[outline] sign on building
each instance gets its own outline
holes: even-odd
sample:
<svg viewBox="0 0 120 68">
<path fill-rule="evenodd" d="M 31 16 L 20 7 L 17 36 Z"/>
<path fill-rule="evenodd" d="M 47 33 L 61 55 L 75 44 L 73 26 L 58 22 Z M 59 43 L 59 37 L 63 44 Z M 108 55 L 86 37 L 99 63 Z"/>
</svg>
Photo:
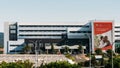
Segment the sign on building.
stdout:
<svg viewBox="0 0 120 68">
<path fill-rule="evenodd" d="M 91 24 L 93 25 L 92 28 L 92 36 L 93 40 L 92 41 L 92 47 L 94 52 L 97 48 L 103 49 L 101 50 L 105 51 L 109 49 L 112 49 L 112 44 L 114 43 L 113 40 L 113 23 L 109 21 L 108 22 L 104 21 L 106 22 L 102 21 L 95 21 Z"/>
</svg>

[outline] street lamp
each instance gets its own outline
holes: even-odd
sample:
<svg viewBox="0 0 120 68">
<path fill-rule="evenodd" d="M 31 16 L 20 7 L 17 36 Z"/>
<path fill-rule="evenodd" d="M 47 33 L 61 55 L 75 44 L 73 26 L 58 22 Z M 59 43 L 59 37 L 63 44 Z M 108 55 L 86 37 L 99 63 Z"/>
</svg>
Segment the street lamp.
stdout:
<svg viewBox="0 0 120 68">
<path fill-rule="evenodd" d="M 37 40 L 35 41 L 29 41 L 32 42 L 35 46 L 35 62 L 36 60 L 35 64 L 35 68 L 37 68 L 38 64 L 37 66 L 38 62 L 38 57 L 37 46 L 38 41 Z"/>
<path fill-rule="evenodd" d="M 39 41 L 35 41 L 35 50 L 36 62 L 36 68 L 37 68 L 38 64 L 37 66 L 38 62 L 38 53 L 36 48 L 37 46 L 37 42 Z"/>
<path fill-rule="evenodd" d="M 113 46 L 115 42 L 115 40 L 112 44 L 112 68 L 114 68 L 113 59 L 113 55 L 114 49 L 113 51 Z"/>
<path fill-rule="evenodd" d="M 89 49 L 90 55 L 89 62 L 90 60 L 89 64 L 90 68 L 91 68 L 91 44 L 92 40 L 91 42 L 91 36 L 89 34 L 85 34 L 85 37 L 86 35 L 89 39 Z"/>
</svg>

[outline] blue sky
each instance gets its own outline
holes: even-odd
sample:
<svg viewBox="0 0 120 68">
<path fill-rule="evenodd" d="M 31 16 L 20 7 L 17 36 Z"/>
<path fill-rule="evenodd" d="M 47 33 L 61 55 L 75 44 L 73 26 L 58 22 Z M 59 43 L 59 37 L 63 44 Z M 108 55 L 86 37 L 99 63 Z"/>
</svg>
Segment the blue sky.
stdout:
<svg viewBox="0 0 120 68">
<path fill-rule="evenodd" d="M 0 0 L 0 32 L 3 32 L 3 26 L 4 22 L 36 22 L 81 22 L 86 23 L 90 20 L 114 20 L 116 24 L 120 22 L 120 0 Z"/>
</svg>

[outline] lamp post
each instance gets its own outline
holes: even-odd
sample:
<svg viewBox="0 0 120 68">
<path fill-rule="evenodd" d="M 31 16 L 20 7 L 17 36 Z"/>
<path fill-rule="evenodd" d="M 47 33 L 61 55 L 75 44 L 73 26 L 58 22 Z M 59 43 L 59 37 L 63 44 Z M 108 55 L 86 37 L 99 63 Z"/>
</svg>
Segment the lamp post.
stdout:
<svg viewBox="0 0 120 68">
<path fill-rule="evenodd" d="M 38 64 L 37 66 L 38 62 L 38 57 L 37 46 L 37 42 L 39 41 L 35 40 L 37 41 L 29 41 L 32 42 L 35 46 L 35 68 L 37 68 Z"/>
<path fill-rule="evenodd" d="M 89 40 L 89 50 L 90 54 L 89 63 L 90 68 L 91 68 L 91 39 L 90 35 L 86 34 L 84 35 L 87 36 Z"/>
<path fill-rule="evenodd" d="M 114 68 L 113 61 L 113 48 L 112 51 L 112 68 Z"/>
<path fill-rule="evenodd" d="M 36 48 L 37 46 L 37 42 L 39 41 L 35 41 L 35 54 L 36 60 L 36 64 L 35 68 L 37 68 L 38 64 L 37 66 L 38 62 L 38 53 Z"/>
<path fill-rule="evenodd" d="M 113 46 L 115 42 L 115 40 L 112 44 L 112 68 L 114 68 L 113 59 L 113 53 L 114 49 L 113 51 Z"/>
</svg>

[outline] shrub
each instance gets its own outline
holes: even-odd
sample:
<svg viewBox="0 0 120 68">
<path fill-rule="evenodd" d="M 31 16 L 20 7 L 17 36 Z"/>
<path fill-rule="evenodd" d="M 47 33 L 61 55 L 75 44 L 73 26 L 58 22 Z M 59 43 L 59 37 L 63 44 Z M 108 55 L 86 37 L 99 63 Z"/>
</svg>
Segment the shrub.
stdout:
<svg viewBox="0 0 120 68">
<path fill-rule="evenodd" d="M 75 59 L 72 55 L 68 54 L 64 55 L 69 59 L 73 60 L 74 62 L 75 60 Z"/>
<path fill-rule="evenodd" d="M 28 60 L 27 60 L 23 62 L 20 60 L 15 62 L 10 62 L 8 63 L 4 61 L 0 64 L 0 68 L 32 68 L 33 64 L 34 63 L 32 63 Z"/>
<path fill-rule="evenodd" d="M 80 68 L 82 67 L 76 64 L 71 64 L 65 61 L 61 61 L 59 62 L 52 62 L 48 64 L 43 65 L 39 68 Z"/>
</svg>

